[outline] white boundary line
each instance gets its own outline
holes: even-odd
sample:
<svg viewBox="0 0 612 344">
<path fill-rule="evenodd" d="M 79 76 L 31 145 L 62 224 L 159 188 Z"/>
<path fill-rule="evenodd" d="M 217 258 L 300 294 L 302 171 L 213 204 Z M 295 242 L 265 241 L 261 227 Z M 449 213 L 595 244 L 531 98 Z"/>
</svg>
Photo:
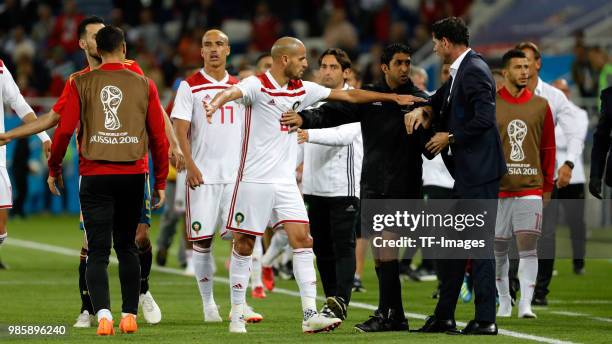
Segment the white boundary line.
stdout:
<svg viewBox="0 0 612 344">
<path fill-rule="evenodd" d="M 8 245 L 48 252 L 59 254 L 67 256 L 75 257 L 80 255 L 80 251 L 52 245 L 10 237 L 5 243 Z M 536 341 L 541 343 L 554 344 L 575 344 L 574 342 L 539 336 L 512 331 L 503 329 L 499 329 L 499 334 L 516 338 Z M 161 267 L 153 265 L 152 270 L 171 274 L 185 276 L 183 270 L 166 267 Z M 352 302 L 349 306 L 369 310 L 376 310 L 377 307 L 373 305 L 359 302 Z M 296 297 L 300 297 L 299 292 L 280 288 L 275 288 L 274 293 L 287 295 Z M 422 314 L 412 313 L 405 313 L 406 317 L 423 320 L 428 316 Z M 222 277 L 215 277 L 213 281 L 229 285 L 229 279 Z M 117 258 L 110 256 L 110 262 L 114 264 L 118 263 Z M 463 322 L 456 322 L 460 326 L 466 326 L 467 324 Z"/>
</svg>

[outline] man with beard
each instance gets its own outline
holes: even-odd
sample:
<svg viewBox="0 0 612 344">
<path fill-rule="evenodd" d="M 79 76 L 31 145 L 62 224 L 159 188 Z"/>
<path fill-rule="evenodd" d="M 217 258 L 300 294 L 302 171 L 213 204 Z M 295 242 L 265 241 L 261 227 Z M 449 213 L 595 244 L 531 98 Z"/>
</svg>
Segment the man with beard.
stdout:
<svg viewBox="0 0 612 344">
<path fill-rule="evenodd" d="M 429 137 L 428 133 L 419 131 L 419 135 L 407 135 L 403 126 L 406 109 L 395 104 L 375 102 L 359 105 L 330 102 L 316 109 L 303 111 L 298 114 L 285 114 L 283 120 L 284 124 L 309 128 L 331 127 L 353 122 L 360 122 L 364 145 L 364 151 L 361 181 L 361 199 L 420 199 L 422 195 L 422 153 L 429 158 L 434 157 L 425 148 L 424 144 Z M 408 324 L 404 314 L 402 302 L 398 255 L 397 250 L 386 249 L 384 258 L 380 254 L 375 261 L 375 267 L 379 283 L 379 307 L 370 319 L 354 327 L 360 332 L 408 331 Z M 379 83 L 363 88 L 379 92 L 405 94 L 427 98 L 427 94 L 417 88 L 410 80 L 411 51 L 409 47 L 403 44 L 391 44 L 384 49 L 380 61 L 384 77 Z"/>
<path fill-rule="evenodd" d="M 511 317 L 512 309 L 508 278 L 509 264 L 508 255 L 510 240 L 515 236 L 520 259 L 518 270 L 521 291 L 518 318 L 535 318 L 531 305 L 538 269 L 537 242 L 541 232 L 543 201 L 548 202 L 552 193 L 555 164 L 555 131 L 550 108 L 547 101 L 543 97 L 535 96 L 527 87 L 529 72 L 529 63 L 523 51 L 515 49 L 507 52 L 502 59 L 504 66 L 503 72 L 505 80 L 504 84 L 497 93 L 496 104 L 496 116 L 509 173 L 502 177 L 500 184 L 499 198 L 495 234 L 496 283 L 499 299 L 498 317 Z"/>
</svg>

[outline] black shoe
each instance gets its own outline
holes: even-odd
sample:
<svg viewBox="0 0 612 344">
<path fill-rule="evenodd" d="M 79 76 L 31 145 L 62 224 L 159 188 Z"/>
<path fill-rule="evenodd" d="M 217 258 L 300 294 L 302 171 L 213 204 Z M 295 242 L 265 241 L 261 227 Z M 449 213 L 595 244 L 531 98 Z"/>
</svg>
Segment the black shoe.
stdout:
<svg viewBox="0 0 612 344">
<path fill-rule="evenodd" d="M 354 280 L 352 290 L 354 292 L 366 292 L 366 290 L 363 286 L 361 279 L 357 278 L 354 278 Z"/>
<path fill-rule="evenodd" d="M 534 306 L 548 306 L 548 302 L 546 296 L 534 296 L 531 303 Z"/>
<path fill-rule="evenodd" d="M 432 294 L 432 299 L 438 299 L 440 294 L 440 288 L 438 288 L 440 287 L 436 288 Z"/>
<path fill-rule="evenodd" d="M 478 322 L 472 319 L 467 325 L 461 332 L 462 334 L 467 335 L 498 335 L 498 330 L 497 326 L 495 322 L 491 323 L 484 323 Z"/>
<path fill-rule="evenodd" d="M 585 265 L 585 263 L 583 259 L 574 259 L 573 262 L 573 270 L 576 275 L 584 275 L 585 271 L 584 267 Z"/>
<path fill-rule="evenodd" d="M 155 256 L 156 262 L 156 264 L 159 266 L 165 266 L 167 261 L 167 253 L 168 253 L 166 249 L 159 249 L 156 253 L 156 258 Z"/>
<path fill-rule="evenodd" d="M 436 319 L 438 318 L 434 315 L 427 317 L 425 324 L 419 329 L 413 332 L 432 333 L 441 333 L 457 331 L 456 324 L 454 319 L 442 320 Z"/>
<path fill-rule="evenodd" d="M 379 311 L 375 311 L 374 315 L 364 322 L 360 324 L 355 325 L 354 328 L 359 332 L 378 332 L 401 331 L 408 331 L 409 329 L 408 323 L 406 319 L 403 315 L 396 315 L 393 311 L 389 311 L 389 316 L 387 317 L 383 316 Z"/>
<path fill-rule="evenodd" d="M 0 261 L 0 270 L 6 270 L 7 268 L 8 267 L 1 262 L 3 261 Z"/>
<path fill-rule="evenodd" d="M 335 315 L 335 317 L 341 320 L 345 320 L 347 316 L 347 307 L 346 303 L 342 297 L 336 296 L 331 296 L 333 297 L 328 297 L 326 301 L 326 305 L 331 312 Z"/>
</svg>

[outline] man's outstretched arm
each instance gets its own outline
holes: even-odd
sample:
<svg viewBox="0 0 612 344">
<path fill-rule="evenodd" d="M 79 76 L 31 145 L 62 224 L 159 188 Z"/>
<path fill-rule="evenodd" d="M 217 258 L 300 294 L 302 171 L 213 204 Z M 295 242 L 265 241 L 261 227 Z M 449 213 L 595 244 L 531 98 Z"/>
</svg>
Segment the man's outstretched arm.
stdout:
<svg viewBox="0 0 612 344">
<path fill-rule="evenodd" d="M 336 89 L 332 89 L 327 99 L 334 101 L 340 101 L 352 103 L 369 103 L 381 101 L 386 102 L 395 102 L 400 105 L 412 105 L 417 102 L 426 102 L 427 100 L 423 98 L 411 95 L 402 95 L 391 93 L 384 93 L 358 89 L 340 90 Z"/>
<path fill-rule="evenodd" d="M 215 112 L 222 106 L 228 102 L 244 97 L 242 92 L 237 86 L 233 86 L 226 89 L 221 92 L 218 92 L 210 103 L 206 103 L 205 106 L 206 116 L 209 123 L 212 123 L 212 117 Z"/>
<path fill-rule="evenodd" d="M 49 129 L 55 126 L 59 121 L 60 115 L 51 109 L 49 112 L 45 114 L 40 116 L 34 120 L 30 121 L 24 120 L 24 124 L 21 125 L 7 132 L 0 135 L 0 140 L 4 139 L 13 140 L 33 135 Z"/>
</svg>

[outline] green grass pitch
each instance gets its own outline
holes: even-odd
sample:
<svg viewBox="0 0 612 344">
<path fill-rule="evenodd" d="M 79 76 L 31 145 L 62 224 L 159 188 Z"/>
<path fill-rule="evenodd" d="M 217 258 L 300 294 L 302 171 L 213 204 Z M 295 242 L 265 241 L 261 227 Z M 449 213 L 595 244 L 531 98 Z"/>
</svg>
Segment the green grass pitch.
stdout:
<svg viewBox="0 0 612 344">
<path fill-rule="evenodd" d="M 139 318 L 139 331 L 132 335 L 117 335 L 112 338 L 97 338 L 94 329 L 75 329 L 71 327 L 78 313 L 80 305 L 77 278 L 78 256 L 82 238 L 77 217 L 61 216 L 39 216 L 9 222 L 9 242 L 0 249 L 0 256 L 10 270 L 0 270 L 0 336 L 0 342 L 21 342 L 92 343 L 102 341 L 141 343 L 347 343 L 451 343 L 504 343 L 527 342 L 556 343 L 612 343 L 612 260 L 587 260 L 587 275 L 573 276 L 570 260 L 557 260 L 556 267 L 558 273 L 553 282 L 549 308 L 535 308 L 538 319 L 517 319 L 515 307 L 514 318 L 498 320 L 498 325 L 505 332 L 494 338 L 398 333 L 361 334 L 353 331 L 353 325 L 368 318 L 372 307 L 377 304 L 377 285 L 370 258 L 363 281 L 368 292 L 353 294 L 355 305 L 349 309 L 349 317 L 336 332 L 313 335 L 301 334 L 301 312 L 299 298 L 288 294 L 298 290 L 294 281 L 278 281 L 279 292 L 268 293 L 268 299 L 252 300 L 249 293 L 249 303 L 264 316 L 264 322 L 247 326 L 247 335 L 228 334 L 228 321 L 218 324 L 204 324 L 201 301 L 194 278 L 181 275 L 178 269 L 175 250 L 169 255 L 168 270 L 162 271 L 154 267 L 150 280 L 151 291 L 163 311 L 163 321 L 152 327 Z M 423 316 L 432 313 L 436 302 L 430 296 L 436 282 L 403 282 L 404 305 L 412 330 L 423 325 Z M 8 336 L 6 325 L 66 325 L 68 335 L 43 337 Z M 215 297 L 223 317 L 227 316 L 229 309 L 229 288 L 222 280 L 215 284 Z M 110 264 L 113 315 L 119 318 L 120 296 L 116 264 Z M 228 243 L 217 239 L 215 251 L 219 277 L 227 277 L 224 261 L 229 249 Z M 466 322 L 473 317 L 473 304 L 458 304 L 456 320 Z M 151 236 L 154 244 L 158 229 L 158 218 L 154 217 Z"/>
</svg>

